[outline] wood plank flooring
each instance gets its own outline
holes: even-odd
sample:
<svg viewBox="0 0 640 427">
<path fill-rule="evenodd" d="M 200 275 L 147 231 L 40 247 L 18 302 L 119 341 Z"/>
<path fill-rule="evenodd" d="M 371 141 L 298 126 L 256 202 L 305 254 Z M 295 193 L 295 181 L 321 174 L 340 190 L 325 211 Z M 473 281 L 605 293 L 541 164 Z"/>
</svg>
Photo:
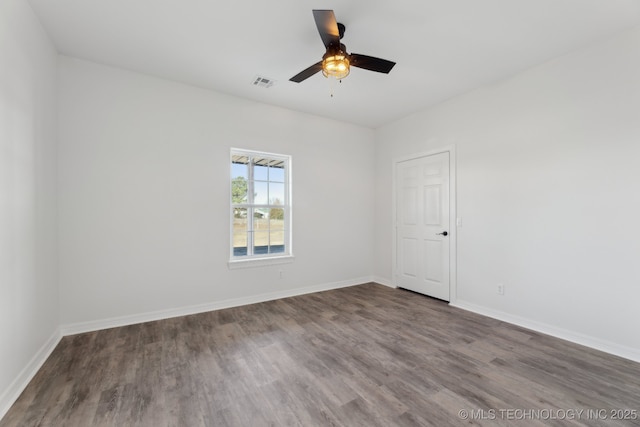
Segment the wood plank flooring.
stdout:
<svg viewBox="0 0 640 427">
<path fill-rule="evenodd" d="M 1 422 L 0 426 L 419 426 L 478 425 L 640 425 L 640 393 L 640 364 L 616 357 L 458 309 L 418 294 L 369 284 L 235 308 L 65 337 Z M 611 420 L 615 414 L 627 420 Z"/>
</svg>

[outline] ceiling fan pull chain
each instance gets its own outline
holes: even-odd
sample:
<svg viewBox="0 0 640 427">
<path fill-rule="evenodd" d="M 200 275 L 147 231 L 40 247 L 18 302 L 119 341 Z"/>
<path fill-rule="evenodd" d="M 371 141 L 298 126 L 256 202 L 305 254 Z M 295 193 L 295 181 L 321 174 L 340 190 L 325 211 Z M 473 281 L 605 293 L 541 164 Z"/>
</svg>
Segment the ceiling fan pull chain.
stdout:
<svg viewBox="0 0 640 427">
<path fill-rule="evenodd" d="M 335 83 L 335 79 L 331 78 L 332 77 L 327 77 L 327 79 L 329 83 L 329 87 L 330 97 L 333 98 L 334 96 Z"/>
</svg>

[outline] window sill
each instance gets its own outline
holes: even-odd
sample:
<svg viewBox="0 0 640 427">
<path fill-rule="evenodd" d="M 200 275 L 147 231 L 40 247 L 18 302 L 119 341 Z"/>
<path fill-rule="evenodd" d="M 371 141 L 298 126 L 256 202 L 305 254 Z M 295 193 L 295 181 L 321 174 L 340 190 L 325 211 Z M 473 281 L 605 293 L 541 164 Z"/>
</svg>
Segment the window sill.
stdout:
<svg viewBox="0 0 640 427">
<path fill-rule="evenodd" d="M 274 265 L 290 263 L 294 261 L 294 255 L 284 255 L 286 256 L 265 257 L 261 258 L 239 259 L 228 260 L 228 269 L 237 269 L 258 267 Z"/>
</svg>

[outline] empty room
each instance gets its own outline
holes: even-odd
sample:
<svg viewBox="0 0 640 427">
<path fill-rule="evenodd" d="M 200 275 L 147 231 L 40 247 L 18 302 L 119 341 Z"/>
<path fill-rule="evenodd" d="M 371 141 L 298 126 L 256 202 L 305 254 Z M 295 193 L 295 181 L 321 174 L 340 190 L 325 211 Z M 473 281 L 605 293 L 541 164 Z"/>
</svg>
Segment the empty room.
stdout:
<svg viewBox="0 0 640 427">
<path fill-rule="evenodd" d="M 454 0 L 229 2 L 122 0 L 1 0 L 0 5 L 0 426 L 275 426 L 640 425 L 640 224 L 640 131 L 640 0 Z"/>
</svg>

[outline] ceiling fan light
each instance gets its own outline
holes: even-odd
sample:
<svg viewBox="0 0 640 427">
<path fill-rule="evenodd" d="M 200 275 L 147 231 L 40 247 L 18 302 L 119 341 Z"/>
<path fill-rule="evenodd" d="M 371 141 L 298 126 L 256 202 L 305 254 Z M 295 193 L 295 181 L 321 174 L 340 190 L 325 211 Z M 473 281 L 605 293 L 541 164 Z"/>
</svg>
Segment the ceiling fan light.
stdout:
<svg viewBox="0 0 640 427">
<path fill-rule="evenodd" d="M 325 55 L 322 62 L 322 72 L 325 77 L 333 77 L 337 79 L 342 79 L 349 75 L 350 71 L 350 64 L 349 59 L 347 55 L 340 51 L 340 52 L 333 54 Z"/>
</svg>

